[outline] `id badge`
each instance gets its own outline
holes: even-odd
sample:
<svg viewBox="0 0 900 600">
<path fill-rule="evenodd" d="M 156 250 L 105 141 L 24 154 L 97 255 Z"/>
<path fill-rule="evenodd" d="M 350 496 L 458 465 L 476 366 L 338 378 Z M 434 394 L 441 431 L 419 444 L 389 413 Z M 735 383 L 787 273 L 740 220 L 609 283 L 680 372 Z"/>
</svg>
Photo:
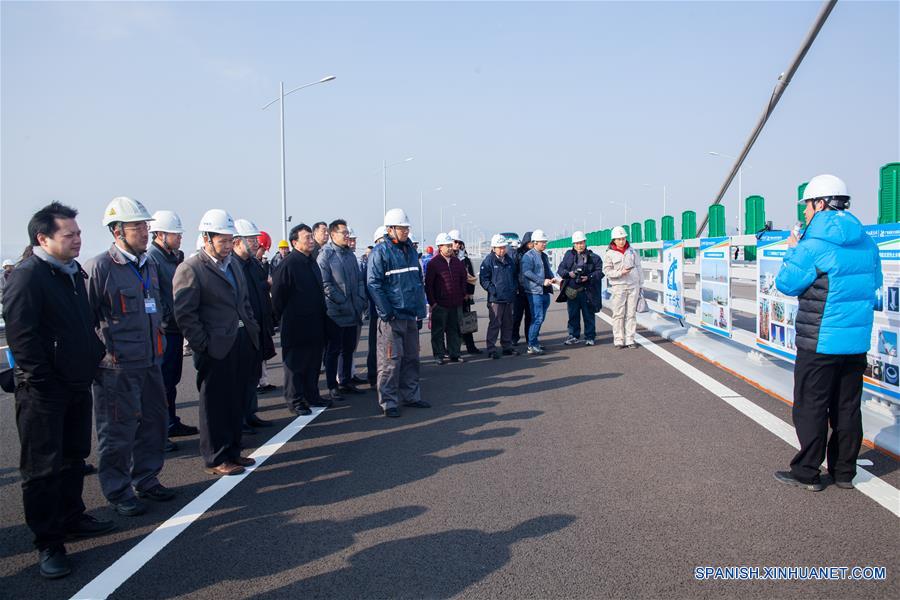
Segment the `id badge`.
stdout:
<svg viewBox="0 0 900 600">
<path fill-rule="evenodd" d="M 154 298 L 144 298 L 145 309 L 146 314 L 152 314 L 157 312 L 156 302 Z"/>
</svg>

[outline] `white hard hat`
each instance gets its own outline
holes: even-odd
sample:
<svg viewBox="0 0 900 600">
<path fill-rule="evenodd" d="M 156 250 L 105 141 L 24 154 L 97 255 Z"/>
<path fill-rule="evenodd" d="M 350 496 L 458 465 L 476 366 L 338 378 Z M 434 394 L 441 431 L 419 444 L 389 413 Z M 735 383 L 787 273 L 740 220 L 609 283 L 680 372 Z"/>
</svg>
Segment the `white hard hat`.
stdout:
<svg viewBox="0 0 900 600">
<path fill-rule="evenodd" d="M 251 221 L 244 219 L 238 219 L 234 221 L 234 227 L 237 232 L 236 235 L 239 237 L 255 237 L 259 236 L 261 232 L 257 226 Z"/>
<path fill-rule="evenodd" d="M 5 259 L 2 263 L 2 267 L 13 266 L 15 266 L 15 263 L 13 261 L 9 259 Z"/>
<path fill-rule="evenodd" d="M 203 249 L 205 245 L 204 236 L 201 232 L 198 236 L 195 247 L 197 251 L 199 251 Z"/>
<path fill-rule="evenodd" d="M 571 241 L 573 243 L 582 242 L 586 241 L 586 237 L 584 233 L 581 231 L 576 231 L 572 234 Z"/>
<path fill-rule="evenodd" d="M 612 239 L 626 238 L 628 237 L 627 232 L 622 226 L 617 226 L 612 229 L 611 236 Z"/>
<path fill-rule="evenodd" d="M 453 243 L 453 238 L 449 234 L 441 232 L 437 235 L 435 241 L 435 246 L 449 245 Z"/>
<path fill-rule="evenodd" d="M 844 181 L 834 175 L 826 174 L 822 174 L 814 177 L 809 181 L 804 190 L 801 203 L 811 200 L 822 199 L 834 199 L 831 201 L 827 202 L 832 208 L 843 209 L 849 205 L 850 197 L 847 187 Z"/>
<path fill-rule="evenodd" d="M 494 234 L 491 239 L 491 247 L 500 247 L 508 245 L 508 240 L 504 236 L 500 234 Z"/>
<path fill-rule="evenodd" d="M 167 210 L 158 210 L 152 216 L 153 220 L 149 228 L 150 232 L 160 232 L 178 234 L 184 233 L 182 222 L 180 218 L 175 212 Z"/>
<path fill-rule="evenodd" d="M 355 232 L 352 228 L 348 228 L 348 238 L 351 239 L 357 239 L 357 236 Z"/>
<path fill-rule="evenodd" d="M 546 235 L 543 230 L 539 229 L 535 229 L 532 233 L 531 239 L 533 242 L 548 241 L 550 240 Z"/>
<path fill-rule="evenodd" d="M 373 242 L 377 242 L 383 238 L 387 233 L 385 226 L 379 226 L 375 231 L 373 235 Z"/>
<path fill-rule="evenodd" d="M 120 222 L 147 222 L 155 220 L 143 205 L 137 200 L 125 196 L 121 196 L 112 199 L 105 209 L 102 224 L 108 226 L 113 223 Z"/>
<path fill-rule="evenodd" d="M 448 235 L 455 241 L 462 241 L 459 230 L 455 229 L 448 231 Z"/>
<path fill-rule="evenodd" d="M 411 224 L 404 210 L 399 208 L 391 208 L 385 215 L 383 223 L 385 227 L 396 226 L 402 226 L 409 227 Z"/>
<path fill-rule="evenodd" d="M 202 216 L 198 229 L 201 232 L 207 232 L 221 234 L 228 234 L 237 235 L 234 222 L 230 214 L 221 209 L 210 209 Z"/>
</svg>

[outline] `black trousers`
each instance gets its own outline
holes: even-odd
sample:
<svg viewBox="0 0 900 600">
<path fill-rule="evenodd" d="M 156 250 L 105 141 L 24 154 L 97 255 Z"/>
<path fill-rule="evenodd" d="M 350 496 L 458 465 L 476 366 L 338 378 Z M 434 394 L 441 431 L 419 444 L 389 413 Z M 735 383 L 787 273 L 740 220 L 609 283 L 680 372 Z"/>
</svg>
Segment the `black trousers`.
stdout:
<svg viewBox="0 0 900 600">
<path fill-rule="evenodd" d="M 249 400 L 247 391 L 256 363 L 260 358 L 245 329 L 241 327 L 229 353 L 222 359 L 211 358 L 207 353 L 194 352 L 194 363 L 197 370 L 197 380 L 199 392 L 199 424 L 200 452 L 208 468 L 227 462 L 232 462 L 240 456 L 241 448 L 242 424 Z"/>
<path fill-rule="evenodd" d="M 165 389 L 168 411 L 168 428 L 170 429 L 181 421 L 176 414 L 176 406 L 177 386 L 182 377 L 183 365 L 183 343 L 184 339 L 181 334 L 166 333 L 166 346 L 161 365 L 161 372 Z"/>
<path fill-rule="evenodd" d="M 339 383 L 348 385 L 352 376 L 353 355 L 357 344 L 358 326 L 343 327 L 335 325 L 329 328 L 327 344 L 325 350 L 325 371 L 328 389 L 336 389 Z M 337 373 L 340 365 L 341 372 Z"/>
<path fill-rule="evenodd" d="M 528 296 L 521 292 L 517 294 L 514 304 L 512 339 L 513 343 L 518 343 L 522 336 L 520 334 L 520 327 L 522 323 L 523 317 L 525 322 L 524 329 L 526 339 L 527 333 L 530 327 L 531 321 L 531 312 L 528 301 Z"/>
<path fill-rule="evenodd" d="M 84 513 L 85 507 L 82 500 L 84 459 L 90 454 L 92 427 L 92 398 L 90 390 L 74 391 L 54 385 L 35 387 L 24 381 L 15 390 L 16 422 L 21 444 L 20 464 L 25 520 L 34 535 L 34 543 L 38 550 L 62 546 L 66 528 Z"/>
<path fill-rule="evenodd" d="M 319 368 L 322 362 L 323 348 L 322 344 L 312 344 L 283 348 L 284 380 L 285 401 L 292 406 L 306 406 L 310 402 L 320 399 L 318 386 Z"/>
<path fill-rule="evenodd" d="M 378 316 L 374 309 L 370 309 L 367 344 L 368 348 L 367 353 L 367 378 L 370 383 L 377 381 L 377 330 Z"/>
<path fill-rule="evenodd" d="M 827 469 L 836 481 L 850 481 L 856 476 L 856 462 L 863 437 L 861 414 L 862 378 L 866 365 L 866 354 L 844 355 L 829 355 L 812 352 L 798 351 L 795 363 L 793 421 L 801 447 L 791 463 L 791 473 L 798 480 L 807 483 L 817 482 L 819 478 L 819 468 L 827 454 Z M 829 440 L 828 435 L 829 423 L 833 431 Z"/>
<path fill-rule="evenodd" d="M 444 354 L 448 354 L 450 358 L 459 358 L 460 354 L 461 340 L 459 329 L 459 320 L 461 311 L 460 307 L 448 308 L 437 305 L 433 310 L 431 316 L 432 323 L 431 334 L 431 345 L 435 358 L 441 358 Z"/>
</svg>

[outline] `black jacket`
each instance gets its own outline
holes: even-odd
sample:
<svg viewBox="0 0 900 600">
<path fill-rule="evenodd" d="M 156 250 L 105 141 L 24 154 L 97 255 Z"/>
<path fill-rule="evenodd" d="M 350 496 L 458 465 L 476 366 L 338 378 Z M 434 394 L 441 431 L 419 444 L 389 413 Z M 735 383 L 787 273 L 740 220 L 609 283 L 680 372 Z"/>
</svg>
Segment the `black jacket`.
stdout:
<svg viewBox="0 0 900 600">
<path fill-rule="evenodd" d="M 568 299 L 565 292 L 568 287 L 572 287 L 577 290 L 583 290 L 592 306 L 599 310 L 602 305 L 601 282 L 604 276 L 602 259 L 590 249 L 585 250 L 585 261 L 582 267 L 582 277 L 588 277 L 586 282 L 572 279 L 569 274 L 576 270 L 577 254 L 574 249 L 569 249 L 566 253 L 558 266 L 557 273 L 562 279 L 559 296 L 556 302 L 566 302 Z"/>
<path fill-rule="evenodd" d="M 272 305 L 269 293 L 268 276 L 265 268 L 255 257 L 249 257 L 246 261 L 235 253 L 234 258 L 236 264 L 240 265 L 243 270 L 248 289 L 248 297 L 256 319 L 260 326 L 260 348 L 263 360 L 272 359 L 276 353 L 273 340 L 274 330 L 274 324 L 272 316 Z"/>
<path fill-rule="evenodd" d="M 174 316 L 174 298 L 172 281 L 177 267 L 184 259 L 184 254 L 180 250 L 174 253 L 168 252 L 154 242 L 149 245 L 147 253 L 157 264 L 161 300 L 162 328 L 166 334 L 181 334 Z"/>
<path fill-rule="evenodd" d="M 272 300 L 275 319 L 280 322 L 281 343 L 282 348 L 324 344 L 327 315 L 321 272 L 314 258 L 297 251 L 291 251 L 283 260 L 272 276 Z"/>
<path fill-rule="evenodd" d="M 92 312 L 88 299 L 85 283 L 87 274 L 80 268 L 73 278 L 36 256 L 31 256 L 18 265 L 12 274 L 4 290 L 3 316 L 6 324 L 6 337 L 16 365 L 16 376 L 19 381 L 28 381 L 31 385 L 80 390 L 89 389 L 106 349 L 94 330 Z"/>
</svg>

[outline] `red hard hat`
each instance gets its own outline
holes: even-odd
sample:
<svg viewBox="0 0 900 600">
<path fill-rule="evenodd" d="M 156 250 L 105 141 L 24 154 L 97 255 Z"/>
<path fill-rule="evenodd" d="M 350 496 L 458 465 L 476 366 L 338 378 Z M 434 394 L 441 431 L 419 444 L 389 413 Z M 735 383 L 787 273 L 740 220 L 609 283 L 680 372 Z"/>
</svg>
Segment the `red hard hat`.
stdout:
<svg viewBox="0 0 900 600">
<path fill-rule="evenodd" d="M 272 242 L 271 238 L 267 232 L 261 231 L 258 237 L 258 241 L 263 248 L 267 251 L 269 251 L 271 247 Z"/>
<path fill-rule="evenodd" d="M 434 248 L 432 246 L 428 246 L 426 249 L 426 253 L 431 254 L 435 253 L 434 252 Z"/>
</svg>

